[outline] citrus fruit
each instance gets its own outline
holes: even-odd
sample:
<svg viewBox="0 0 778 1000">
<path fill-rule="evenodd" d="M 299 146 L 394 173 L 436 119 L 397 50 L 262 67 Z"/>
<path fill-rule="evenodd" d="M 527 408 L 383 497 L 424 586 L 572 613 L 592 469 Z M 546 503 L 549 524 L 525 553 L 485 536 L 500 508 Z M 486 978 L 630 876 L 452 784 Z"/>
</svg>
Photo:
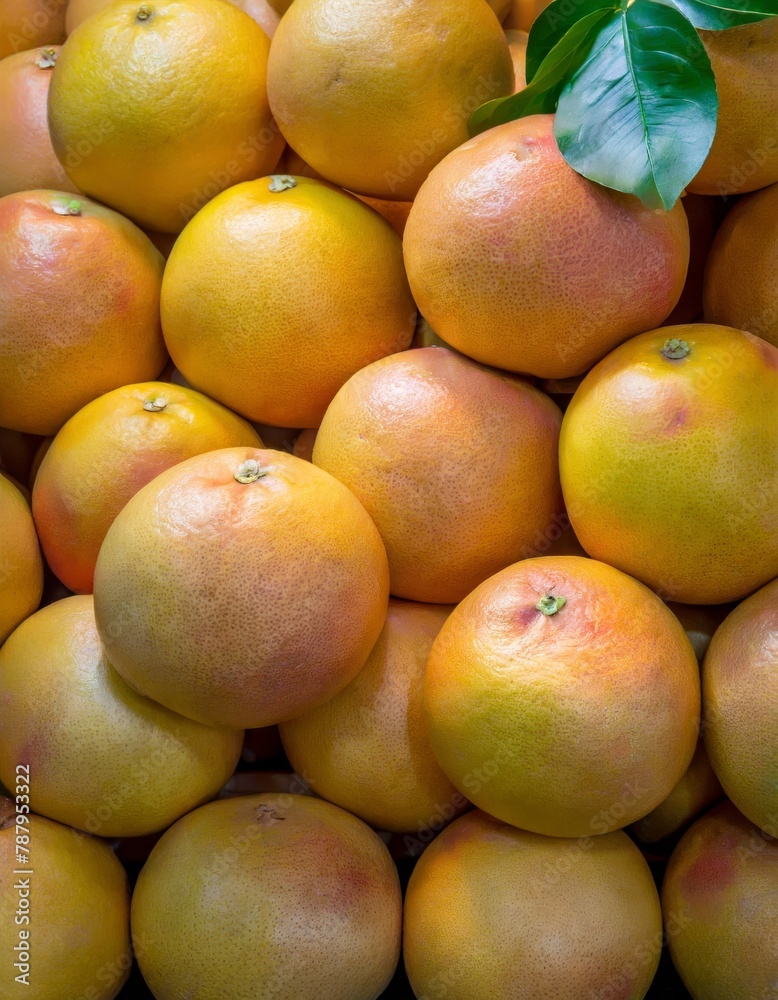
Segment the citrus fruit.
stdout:
<svg viewBox="0 0 778 1000">
<path fill-rule="evenodd" d="M 21 995 L 42 998 L 89 996 L 90 1000 L 113 1000 L 119 994 L 132 965 L 129 920 L 129 891 L 126 873 L 107 842 L 81 834 L 48 819 L 31 814 L 21 828 L 29 850 L 31 875 L 15 874 L 15 869 L 28 867 L 19 863 L 15 804 L 9 799 L 0 797 L 0 918 L 3 928 L 3 949 L 7 958 L 0 968 L 0 999 L 12 1000 Z M 17 772 L 34 781 L 36 772 Z"/>
<path fill-rule="evenodd" d="M 178 239 L 169 259 L 162 288 L 162 321 L 166 342 L 177 368 L 190 384 L 252 420 L 287 427 L 317 427 L 331 398 L 352 374 L 372 361 L 409 346 L 416 314 L 404 272 L 400 239 L 385 220 L 353 197 L 322 181 L 276 174 L 227 190 L 198 214 Z"/>
<path fill-rule="evenodd" d="M 763 836 L 729 803 L 721 804 L 697 821 L 683 837 L 671 857 L 662 886 L 661 897 L 670 954 L 683 982 L 695 1000 L 768 1000 L 774 993 L 778 953 L 778 840 Z"/>
<path fill-rule="evenodd" d="M 124 384 L 156 377 L 166 360 L 159 319 L 159 298 L 164 260 L 144 235 L 133 224 L 115 212 L 84 198 L 48 191 L 12 194 L 0 199 L 0 382 L 0 426 L 42 435 L 54 434 L 77 410 L 101 394 Z"/>
<path fill-rule="evenodd" d="M 446 607 L 391 600 L 384 628 L 366 663 L 354 680 L 333 699 L 280 726 L 283 745 L 294 769 L 317 794 L 358 815 L 377 829 L 403 832 L 429 829 L 439 815 L 444 823 L 465 805 L 465 800 L 444 775 L 431 752 L 422 715 L 422 686 L 428 651 L 451 609 Z"/>
<path fill-rule="evenodd" d="M 56 435 L 39 468 L 33 493 L 33 511 L 43 551 L 52 570 L 72 592 L 91 593 L 97 555 L 108 528 L 124 505 L 139 489 L 164 470 L 192 456 L 225 447 L 248 446 L 262 447 L 258 435 L 243 419 L 196 391 L 158 381 L 125 386 L 97 398 L 75 414 Z"/>
<path fill-rule="evenodd" d="M 689 324 L 647 332 L 616 349 L 590 372 L 579 388 L 565 413 L 560 440 L 560 466 L 565 503 L 577 536 L 589 554 L 639 578 L 667 598 L 693 604 L 715 604 L 740 598 L 778 575 L 778 526 L 773 515 L 778 505 L 778 452 L 775 445 L 778 390 L 778 349 L 749 334 L 719 325 Z"/>
<path fill-rule="evenodd" d="M 67 0 L 5 0 L 0 6 L 0 60 L 12 54 L 44 45 L 59 44 L 64 40 L 64 28 Z"/>
<path fill-rule="evenodd" d="M 72 181 L 84 192 L 120 211 L 144 227 L 175 233 L 215 194 L 231 185 L 266 173 L 276 165 L 284 143 L 273 122 L 267 101 L 266 74 L 269 39 L 252 18 L 223 0 L 163 0 L 159 3 L 124 0 L 107 6 L 82 23 L 69 38 L 60 55 L 49 93 L 49 120 L 54 148 Z"/>
<path fill-rule="evenodd" d="M 313 449 L 317 435 L 317 429 L 303 429 L 297 436 L 294 442 L 292 453 L 296 456 L 305 460 L 312 461 L 312 457 Z"/>
<path fill-rule="evenodd" d="M 36 776 L 30 792 L 31 809 L 48 817 L 101 836 L 139 836 L 166 828 L 182 814 L 214 797 L 235 769 L 243 742 L 243 732 L 206 726 L 178 715 L 133 691 L 111 667 L 97 638 L 92 596 L 73 596 L 46 606 L 22 623 L 0 649 L 0 699 L 6 708 L 0 721 L 0 779 L 10 788 L 17 761 L 25 759 Z"/>
<path fill-rule="evenodd" d="M 133 939 L 142 944 L 137 956 L 145 979 L 156 997 L 224 996 L 234 1000 L 252 1000 L 259 996 L 290 1000 L 313 996 L 322 1000 L 375 1000 L 390 981 L 399 957 L 401 930 L 401 897 L 397 871 L 381 839 L 357 818 L 327 802 L 303 796 L 269 793 L 240 797 L 209 804 L 185 816 L 161 837 L 141 873 L 132 900 Z"/>
<path fill-rule="evenodd" d="M 730 195 L 756 190 L 778 181 L 778 143 L 774 124 L 778 115 L 778 91 L 774 85 L 778 73 L 778 21 L 771 16 L 754 23 L 731 27 L 724 30 L 699 30 L 715 75 L 718 98 L 717 126 L 712 146 L 702 167 L 688 187 L 690 191 L 701 194 Z"/>
<path fill-rule="evenodd" d="M 664 800 L 648 814 L 631 825 L 630 832 L 641 844 L 652 845 L 677 832 L 715 803 L 724 797 L 723 789 L 711 765 L 704 743 L 700 739 L 688 768 L 678 783 Z"/>
<path fill-rule="evenodd" d="M 523 381 L 486 369 L 446 349 L 434 347 L 409 351 L 377 362 L 354 375 L 334 398 L 317 433 L 313 462 L 343 482 L 363 503 L 379 529 L 388 553 L 392 594 L 413 600 L 446 603 L 459 601 L 488 576 L 517 559 L 537 553 L 561 508 L 556 453 L 560 413 L 547 397 Z"/>
<path fill-rule="evenodd" d="M 410 286 L 421 313 L 441 337 L 454 348 L 484 363 L 545 378 L 559 378 L 582 374 L 628 336 L 659 325 L 675 306 L 683 287 L 689 259 L 688 223 L 680 201 L 670 212 L 652 211 L 635 198 L 603 187 L 580 176 L 563 159 L 552 130 L 552 115 L 536 115 L 493 128 L 460 146 L 433 169 L 413 203 L 404 234 L 404 253 Z"/>
<path fill-rule="evenodd" d="M 701 736 L 689 767 L 679 782 L 665 799 L 649 813 L 631 826 L 630 833 L 643 844 L 655 844 L 686 826 L 703 811 L 725 796 L 710 762 Z M 680 620 L 693 647 L 698 663 L 702 661 L 715 631 L 725 616 L 729 605 L 717 607 L 667 604 Z"/>
<path fill-rule="evenodd" d="M 40 602 L 43 588 L 43 566 L 37 537 L 29 505 L 20 490 L 4 475 L 0 474 L 0 645 L 21 622 L 36 610 Z"/>
<path fill-rule="evenodd" d="M 95 577 L 96 623 L 111 663 L 133 687 L 169 708 L 198 721 L 240 728 L 255 728 L 288 719 L 335 695 L 359 673 L 384 624 L 388 597 L 388 566 L 380 536 L 361 504 L 343 485 L 309 463 L 282 452 L 235 447 L 199 455 L 162 473 L 131 498 L 109 528 L 98 559 Z"/>
<path fill-rule="evenodd" d="M 66 191 L 76 191 L 56 157 L 52 147 L 47 121 L 47 97 L 52 71 L 60 50 L 57 45 L 17 53 L 0 60 L 0 197 L 19 191 L 44 188 Z"/>
<path fill-rule="evenodd" d="M 703 290 L 705 266 L 722 213 L 722 204 L 719 199 L 707 196 L 686 193 L 682 202 L 688 220 L 690 237 L 690 250 L 689 265 L 683 290 L 676 305 L 662 325 L 674 325 L 701 320 L 703 313 Z"/>
<path fill-rule="evenodd" d="M 505 29 L 516 29 L 528 32 L 539 15 L 548 5 L 551 0 L 511 0 L 510 9 L 502 22 Z"/>
<path fill-rule="evenodd" d="M 262 29 L 268 37 L 272 38 L 280 16 L 267 0 L 229 0 L 237 7 L 249 15 Z M 80 23 L 93 14 L 110 5 L 115 0 L 68 0 L 65 22 L 67 34 L 70 35 Z"/>
<path fill-rule="evenodd" d="M 357 197 L 384 217 L 402 238 L 403 233 L 412 202 L 381 199 L 357 194 Z M 297 153 L 291 147 L 287 145 L 276 172 L 322 180 L 322 176 L 315 170 Z"/>
<path fill-rule="evenodd" d="M 490 6 L 495 13 L 499 21 L 502 22 L 507 17 L 511 7 L 512 0 L 487 0 Z"/>
<path fill-rule="evenodd" d="M 553 556 L 524 560 L 491 577 L 457 606 L 439 633 L 430 652 L 424 683 L 424 708 L 433 752 L 450 780 L 477 806 L 513 826 L 552 836 L 579 837 L 621 828 L 647 814 L 667 796 L 687 769 L 696 746 L 700 708 L 699 673 L 694 652 L 678 620 L 655 595 L 639 583 L 605 563 L 574 556 Z"/>
<path fill-rule="evenodd" d="M 481 103 L 512 93 L 513 77 L 509 48 L 496 15 L 483 0 L 408 0 L 400 5 L 393 0 L 295 0 L 276 30 L 268 65 L 268 91 L 272 111 L 288 143 L 322 176 L 350 190 L 378 198 L 412 200 L 430 169 L 454 148 L 467 139 L 468 118 Z"/>
<path fill-rule="evenodd" d="M 526 76 L 526 54 L 528 39 L 528 32 L 520 30 L 510 29 L 504 32 L 508 41 L 514 70 L 514 92 L 517 93 L 527 85 Z"/>
<path fill-rule="evenodd" d="M 704 282 L 704 301 L 705 317 L 708 322 L 730 325 L 751 332 L 778 347 L 778 183 L 763 190 L 744 196 L 728 213 L 721 226 L 709 254 Z"/>
<path fill-rule="evenodd" d="M 453 822 L 424 852 L 411 875 L 404 910 L 404 959 L 416 997 L 445 997 L 449 1000 L 512 998 L 535 1000 L 611 997 L 643 1000 L 658 965 L 662 939 L 661 907 L 651 873 L 639 851 L 622 831 L 576 841 L 545 837 L 510 827 L 477 810 Z"/>
<path fill-rule="evenodd" d="M 703 698 L 706 746 L 714 769 L 728 796 L 742 813 L 755 825 L 778 832 L 778 741 L 776 737 L 776 721 L 778 717 L 778 580 L 774 580 L 737 606 L 716 632 L 705 658 L 703 669 Z"/>
</svg>

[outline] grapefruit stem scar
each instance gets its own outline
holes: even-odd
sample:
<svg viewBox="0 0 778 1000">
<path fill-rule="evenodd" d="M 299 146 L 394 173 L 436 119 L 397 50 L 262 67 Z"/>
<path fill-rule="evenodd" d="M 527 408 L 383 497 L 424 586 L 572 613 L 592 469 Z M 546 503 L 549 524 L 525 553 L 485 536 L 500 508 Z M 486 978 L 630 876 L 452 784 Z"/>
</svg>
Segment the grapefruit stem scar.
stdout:
<svg viewBox="0 0 778 1000">
<path fill-rule="evenodd" d="M 41 69 L 50 69 L 54 67 L 56 63 L 58 54 L 56 49 L 50 47 L 46 47 L 41 50 L 34 63 Z"/>
<path fill-rule="evenodd" d="M 159 412 L 163 410 L 167 407 L 167 398 L 163 396 L 159 396 L 157 397 L 153 397 L 145 401 L 143 405 L 143 410 L 151 412 Z"/>
<path fill-rule="evenodd" d="M 250 484 L 267 475 L 269 469 L 262 469 L 256 460 L 250 459 L 245 461 L 239 466 L 234 475 L 235 480 L 242 484 Z"/>
<path fill-rule="evenodd" d="M 674 338 L 668 338 L 665 342 L 660 353 L 666 358 L 674 360 L 685 358 L 689 353 L 690 349 L 688 344 L 685 340 Z"/>
<path fill-rule="evenodd" d="M 145 22 L 151 18 L 154 12 L 154 8 L 150 4 L 142 3 L 140 6 L 136 15 L 136 19 L 141 22 Z"/>
<path fill-rule="evenodd" d="M 540 611 L 546 616 L 551 616 L 557 613 L 567 603 L 567 599 L 563 596 L 556 596 L 548 594 L 539 600 L 535 608 Z"/>
<path fill-rule="evenodd" d="M 292 189 L 297 186 L 297 182 L 293 176 L 289 175 L 273 175 L 270 180 L 268 187 L 271 192 L 277 193 Z"/>
<path fill-rule="evenodd" d="M 76 199 L 70 199 L 67 201 L 61 201 L 53 204 L 52 208 L 55 214 L 63 216 L 81 216 L 81 203 Z"/>
</svg>

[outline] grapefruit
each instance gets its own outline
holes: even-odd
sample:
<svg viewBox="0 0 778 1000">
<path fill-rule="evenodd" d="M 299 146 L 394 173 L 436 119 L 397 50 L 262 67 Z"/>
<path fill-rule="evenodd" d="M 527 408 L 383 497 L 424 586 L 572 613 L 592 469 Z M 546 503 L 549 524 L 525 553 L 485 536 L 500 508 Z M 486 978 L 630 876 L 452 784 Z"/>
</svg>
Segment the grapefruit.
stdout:
<svg viewBox="0 0 778 1000">
<path fill-rule="evenodd" d="M 383 842 L 362 821 L 327 802 L 299 795 L 269 793 L 229 799 L 204 806 L 180 820 L 158 841 L 139 877 L 132 901 L 132 928 L 141 970 L 155 997 L 222 996 L 235 1000 L 317 998 L 324 1000 L 374 1000 L 381 995 L 392 976 L 399 957 L 401 929 L 401 897 L 397 871 Z"/>
<path fill-rule="evenodd" d="M 552 130 L 552 115 L 537 115 L 492 128 L 451 152 L 431 173 L 414 201 L 403 238 L 408 281 L 419 309 L 436 333 L 454 348 L 483 363 L 544 378 L 563 378 L 584 373 L 620 342 L 634 334 L 659 325 L 676 305 L 683 287 L 689 260 L 689 228 L 681 201 L 668 213 L 650 210 L 635 197 L 607 189 L 580 176 L 563 159 Z"/>
<path fill-rule="evenodd" d="M 59 44 L 64 40 L 64 29 L 67 0 L 5 0 L 0 6 L 0 60 L 12 54 L 46 45 Z"/>
<path fill-rule="evenodd" d="M 92 401 L 71 418 L 57 434 L 40 465 L 33 492 L 33 511 L 44 554 L 52 570 L 72 592 L 91 593 L 97 555 L 108 528 L 128 500 L 143 486 L 161 472 L 194 455 L 226 447 L 262 446 L 258 435 L 243 419 L 196 391 L 157 381 L 121 387 Z"/>
<path fill-rule="evenodd" d="M 177 232 L 211 197 L 228 186 L 266 173 L 276 165 L 284 143 L 274 123 L 267 102 L 266 75 L 269 39 L 256 22 L 237 7 L 219 0 L 162 0 L 158 3 L 123 0 L 109 5 L 86 20 L 72 33 L 61 53 L 49 92 L 49 118 L 54 148 L 72 181 L 84 192 L 122 212 L 142 226 L 164 232 Z"/>
<path fill-rule="evenodd" d="M 0 426 L 42 435 L 54 434 L 77 410 L 98 396 L 121 385 L 156 377 L 164 366 L 166 356 L 159 322 L 159 300 L 164 260 L 141 231 L 117 213 L 85 198 L 49 191 L 35 191 L 9 195 L 0 200 L 0 382 Z"/>
<path fill-rule="evenodd" d="M 44 188 L 73 192 L 77 190 L 66 175 L 53 150 L 47 120 L 47 100 L 52 71 L 60 51 L 59 45 L 18 52 L 0 60 L 0 197 L 16 192 Z"/>
<path fill-rule="evenodd" d="M 514 92 L 517 93 L 526 87 L 526 54 L 528 39 L 527 31 L 509 29 L 504 32 L 508 41 L 514 70 Z"/>
<path fill-rule="evenodd" d="M 712 197 L 686 193 L 682 203 L 688 219 L 690 238 L 690 252 L 689 265 L 683 290 L 676 305 L 665 321 L 663 325 L 674 325 L 691 322 L 701 319 L 703 312 L 703 289 L 705 268 L 718 225 L 723 215 L 723 206 L 720 200 Z"/>
<path fill-rule="evenodd" d="M 580 837 L 621 828 L 647 814 L 667 796 L 686 771 L 696 746 L 700 708 L 699 673 L 694 652 L 679 621 L 653 593 L 636 581 L 603 562 L 572 556 L 549 556 L 521 561 L 488 579 L 455 608 L 431 648 L 424 683 L 424 708 L 433 751 L 448 778 L 479 808 L 520 828 L 556 837 Z"/>
<path fill-rule="evenodd" d="M 20 623 L 37 609 L 41 599 L 43 587 L 43 567 L 39 545 L 29 505 L 22 493 L 5 475 L 0 475 L 0 646 Z"/>
<path fill-rule="evenodd" d="M 560 469 L 566 505 L 575 532 L 589 554 L 637 577 L 669 599 L 694 604 L 715 604 L 740 598 L 778 575 L 778 451 L 775 444 L 778 427 L 778 349 L 749 334 L 719 325 L 691 324 L 650 331 L 617 348 L 586 376 L 565 413 L 560 440 Z"/>
<path fill-rule="evenodd" d="M 424 852 L 411 875 L 404 910 L 404 959 L 416 997 L 444 997 L 450 1000 L 517 998 L 524 1000 L 575 1000 L 598 997 L 642 1000 L 651 984 L 661 953 L 662 927 L 659 899 L 648 865 L 630 839 L 621 831 L 575 841 L 546 837 L 513 828 L 477 810 L 453 822 Z"/>
<path fill-rule="evenodd" d="M 422 687 L 428 652 L 451 608 L 390 600 L 385 626 L 366 663 L 355 679 L 333 699 L 280 726 L 283 745 L 294 769 L 316 793 L 355 814 L 380 830 L 431 832 L 433 823 L 445 822 L 463 808 L 466 801 L 443 774 L 430 748 L 422 713 Z"/>
<path fill-rule="evenodd" d="M 679 782 L 662 803 L 631 826 L 630 832 L 643 844 L 655 844 L 686 826 L 702 812 L 723 797 L 724 793 L 710 763 L 701 735 L 689 767 Z M 697 661 L 701 663 L 715 631 L 729 610 L 729 605 L 716 607 L 706 606 L 701 607 L 671 603 L 667 605 L 680 620 L 693 647 Z"/>
<path fill-rule="evenodd" d="M 0 915 L 6 959 L 0 967 L 0 999 L 12 1000 L 21 995 L 43 998 L 88 996 L 92 1000 L 113 1000 L 120 992 L 132 965 L 129 920 L 129 892 L 127 875 L 108 843 L 79 833 L 48 819 L 31 814 L 21 830 L 27 836 L 33 874 L 28 876 L 14 874 L 19 869 L 15 805 L 10 799 L 0 797 Z M 15 981 L 16 975 L 25 975 L 30 991 L 26 995 L 24 982 Z M 18 961 L 28 971 L 13 966 Z"/>
<path fill-rule="evenodd" d="M 410 345 L 416 314 L 404 272 L 400 240 L 389 224 L 357 199 L 322 181 L 276 174 L 226 191 L 199 213 L 177 241 L 168 262 L 162 289 L 162 318 L 165 340 L 178 370 L 190 384 L 254 421 L 286 427 L 317 427 L 331 398 L 352 374 L 377 359 Z"/>
<path fill-rule="evenodd" d="M 170 709 L 201 722 L 238 728 L 257 728 L 290 718 L 335 695 L 359 673 L 384 624 L 388 598 L 388 569 L 382 539 L 361 504 L 343 485 L 310 463 L 281 452 L 234 447 L 200 455 L 163 472 L 131 498 L 110 527 L 100 551 L 95 574 L 95 606 L 98 629 L 110 661 L 130 685 Z"/>
<path fill-rule="evenodd" d="M 551 0 L 511 0 L 510 8 L 503 22 L 504 28 L 509 29 L 517 29 L 522 31 L 529 32 L 532 25 L 539 15 L 548 5 Z"/>
<path fill-rule="evenodd" d="M 778 117 L 778 89 L 774 86 L 778 72 L 778 19 L 768 17 L 759 21 L 722 30 L 700 30 L 699 34 L 708 55 L 715 75 L 718 100 L 717 126 L 712 146 L 702 167 L 688 187 L 691 192 L 729 196 L 759 189 L 778 181 L 778 139 L 775 134 L 775 122 Z"/>
<path fill-rule="evenodd" d="M 393 595 L 413 600 L 447 604 L 459 601 L 491 574 L 523 556 L 533 555 L 543 548 L 556 516 L 561 512 L 556 453 L 560 412 L 544 394 L 520 380 L 489 370 L 443 348 L 434 347 L 410 351 L 379 361 L 355 374 L 334 398 L 318 431 L 312 461 L 341 481 L 360 499 L 375 522 L 387 547 Z"/>
<path fill-rule="evenodd" d="M 730 325 L 754 333 L 778 347 L 778 188 L 777 184 L 745 196 L 728 213 L 717 234 L 709 255 L 704 280 L 704 301 L 705 317 L 708 322 Z"/>
<path fill-rule="evenodd" d="M 140 836 L 166 828 L 182 814 L 214 797 L 236 768 L 243 742 L 243 732 L 205 726 L 175 714 L 132 690 L 111 667 L 97 637 L 92 596 L 77 596 L 54 602 L 27 619 L 0 648 L 0 702 L 5 707 L 0 722 L 0 780 L 11 788 L 16 764 L 23 759 L 30 765 L 34 778 L 30 793 L 31 808 L 45 816 L 104 837 Z"/>
<path fill-rule="evenodd" d="M 771 998 L 775 991 L 775 977 L 778 966 L 778 840 L 763 836 L 729 803 L 722 804 L 698 820 L 682 838 L 671 857 L 662 886 L 662 905 L 670 954 L 683 982 L 695 1000 L 735 1000 Z"/>
<path fill-rule="evenodd" d="M 268 0 L 229 0 L 237 7 L 245 12 L 255 21 L 268 37 L 272 38 L 280 18 L 277 12 Z M 80 23 L 93 14 L 110 5 L 115 0 L 68 0 L 65 22 L 66 31 L 69 36 Z"/>
<path fill-rule="evenodd" d="M 512 93 L 513 75 L 509 48 L 497 17 L 483 0 L 405 0 L 295 0 L 276 30 L 268 65 L 268 90 L 272 111 L 287 141 L 321 176 L 361 195 L 411 201 L 428 173 L 448 152 L 467 139 L 468 118 L 481 103 Z"/>
<path fill-rule="evenodd" d="M 714 769 L 728 796 L 745 816 L 757 826 L 778 834 L 778 741 L 775 736 L 778 717 L 778 580 L 774 580 L 737 606 L 716 632 L 705 658 L 703 668 L 703 702 L 705 721 L 705 743 Z"/>
</svg>

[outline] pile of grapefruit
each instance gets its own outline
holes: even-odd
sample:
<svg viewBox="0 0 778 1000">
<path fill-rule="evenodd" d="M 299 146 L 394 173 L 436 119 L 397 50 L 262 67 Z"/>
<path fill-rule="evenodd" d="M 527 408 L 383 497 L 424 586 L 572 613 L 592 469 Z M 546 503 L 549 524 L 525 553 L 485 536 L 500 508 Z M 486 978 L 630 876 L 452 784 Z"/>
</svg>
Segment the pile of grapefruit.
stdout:
<svg viewBox="0 0 778 1000">
<path fill-rule="evenodd" d="M 545 4 L 504 0 L 0 0 L 0 1000 L 376 1000 L 379 996 L 431 1000 L 774 1000 L 778 995 L 778 52 L 778 18 L 702 35 L 718 80 L 719 129 L 703 169 L 672 209 L 661 212 L 576 174 L 557 147 L 551 114 L 532 115 L 468 138 L 468 118 L 479 105 L 522 89 L 528 28 Z"/>
</svg>

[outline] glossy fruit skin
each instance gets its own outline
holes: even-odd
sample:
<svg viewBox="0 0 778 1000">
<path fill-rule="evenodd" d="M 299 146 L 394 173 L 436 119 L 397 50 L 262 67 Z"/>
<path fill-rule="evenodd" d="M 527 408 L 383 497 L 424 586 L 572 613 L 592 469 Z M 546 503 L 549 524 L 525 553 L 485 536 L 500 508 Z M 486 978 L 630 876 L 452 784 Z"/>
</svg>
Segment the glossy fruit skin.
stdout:
<svg viewBox="0 0 778 1000">
<path fill-rule="evenodd" d="M 0 646 L 17 626 L 38 608 L 43 588 L 43 566 L 38 540 L 29 506 L 24 496 L 10 480 L 0 473 L 0 551 L 2 555 L 2 571 L 0 575 Z"/>
<path fill-rule="evenodd" d="M 658 965 L 662 939 L 660 902 L 648 866 L 636 846 L 620 831 L 573 841 L 542 836 L 513 828 L 477 810 L 453 822 L 424 852 L 411 875 L 404 910 L 404 959 L 416 997 L 444 996 L 450 1000 L 517 998 L 524 1000 L 579 1000 L 583 997 L 619 997 L 628 1000 L 643 1000 Z"/>
<path fill-rule="evenodd" d="M 267 103 L 266 72 L 269 38 L 248 15 L 222 0 L 166 0 L 153 6 L 151 16 L 139 18 L 136 0 L 124 0 L 92 15 L 72 33 L 60 57 L 49 92 L 49 120 L 54 148 L 72 181 L 82 190 L 128 216 L 144 228 L 177 233 L 206 202 L 225 187 L 264 174 L 276 165 L 284 143 L 274 123 Z"/>
<path fill-rule="evenodd" d="M 64 26 L 67 0 L 7 0 L 0 7 L 0 60 L 16 53 L 32 49 L 42 45 L 60 44 L 64 39 Z"/>
<path fill-rule="evenodd" d="M 752 823 L 766 831 L 778 831 L 778 741 L 775 736 L 778 717 L 778 580 L 774 580 L 739 604 L 718 629 L 703 663 L 703 694 L 706 724 L 704 733 L 706 746 L 714 769 L 726 792 L 735 805 Z"/>
<path fill-rule="evenodd" d="M 164 829 L 184 813 L 214 797 L 235 770 L 243 742 L 243 731 L 207 727 L 174 713 L 133 691 L 112 668 L 97 639 L 92 596 L 73 596 L 48 605 L 21 624 L 0 649 L 0 698 L 5 708 L 0 724 L 0 780 L 11 788 L 16 762 L 25 757 L 37 776 L 30 793 L 31 808 L 43 815 L 102 837 L 140 836 Z"/>
<path fill-rule="evenodd" d="M 59 56 L 60 46 L 51 46 L 17 53 L 0 60 L 0 197 L 16 192 L 37 189 L 52 189 L 73 192 L 77 190 L 65 173 L 53 150 L 47 122 L 47 99 L 54 61 Z"/>
<path fill-rule="evenodd" d="M 247 422 L 216 402 L 190 389 L 158 381 L 121 387 L 92 401 L 74 415 L 56 435 L 38 470 L 33 491 L 33 513 L 46 560 L 59 579 L 74 593 L 91 593 L 97 555 L 108 528 L 129 499 L 160 472 L 195 455 L 225 447 L 262 446 L 259 436 Z"/>
<path fill-rule="evenodd" d="M 404 272 L 400 239 L 388 223 L 356 198 L 327 183 L 303 177 L 272 176 L 227 190 L 199 213 L 182 234 L 169 258 L 162 289 L 162 320 L 166 342 L 175 363 L 189 383 L 254 421 L 284 427 L 317 427 L 335 393 L 352 374 L 377 359 L 409 347 L 417 315 Z"/>
<path fill-rule="evenodd" d="M 289 144 L 322 176 L 356 193 L 404 201 L 412 200 L 431 168 L 468 137 L 467 124 L 471 113 L 483 102 L 512 93 L 513 75 L 510 54 L 498 19 L 483 0 L 409 0 L 401 4 L 388 0 L 295 0 L 276 31 L 268 64 L 268 90 L 272 111 Z"/>
<path fill-rule="evenodd" d="M 693 650 L 678 620 L 649 589 L 606 564 L 576 556 L 549 556 L 521 561 L 491 577 L 460 603 L 441 630 L 430 652 L 424 683 L 424 708 L 433 752 L 450 779 L 478 807 L 515 826 L 549 836 L 582 837 L 618 829 L 646 814 L 667 796 L 688 767 L 696 745 L 700 710 L 699 673 Z M 567 598 L 565 605 L 546 616 L 536 605 L 547 595 Z"/>
<path fill-rule="evenodd" d="M 181 819 L 160 839 L 140 875 L 132 902 L 133 938 L 144 946 L 137 954 L 141 969 L 157 1000 L 177 1000 L 185 996 L 227 996 L 234 1000 L 270 997 L 286 1000 L 314 997 L 324 1000 L 376 1000 L 387 986 L 399 958 L 401 931 L 401 893 L 396 869 L 381 839 L 359 819 L 327 802 L 305 796 L 269 793 L 239 797 L 210 804 Z"/>
<path fill-rule="evenodd" d="M 270 4 L 268 0 L 230 0 L 234 5 L 252 17 L 269 38 L 272 38 L 280 18 L 278 14 Z M 65 23 L 67 34 L 70 35 L 86 18 L 110 5 L 115 0 L 68 0 Z"/>
<path fill-rule="evenodd" d="M 26 876 L 16 875 L 16 830 L 14 804 L 8 799 L 0 799 L 0 916 L 3 928 L 3 947 L 9 954 L 13 945 L 20 943 L 20 931 L 29 931 L 30 957 L 29 996 L 44 999 L 90 996 L 90 1000 L 113 1000 L 119 994 L 132 966 L 129 920 L 130 896 L 127 875 L 108 843 L 34 814 L 29 816 L 28 834 L 31 861 L 29 925 L 15 923 L 20 901 L 19 891 L 13 887 Z M 0 1000 L 15 1000 L 25 988 L 13 979 L 20 972 L 7 960 L 0 969 Z"/>
<path fill-rule="evenodd" d="M 358 676 L 333 699 L 280 726 L 284 747 L 294 768 L 318 794 L 362 818 L 376 829 L 400 832 L 432 832 L 432 824 L 452 818 L 467 802 L 443 774 L 430 748 L 422 711 L 422 687 L 428 651 L 452 608 L 391 599 L 383 631 Z"/>
<path fill-rule="evenodd" d="M 483 363 L 544 378 L 562 378 L 582 374 L 629 336 L 661 324 L 681 295 L 689 259 L 688 225 L 681 201 L 668 213 L 650 211 L 635 198 L 605 188 L 581 177 L 563 159 L 552 131 L 553 116 L 540 114 L 495 127 L 460 146 L 435 167 L 416 197 L 402 238 L 408 277 L 419 310 L 438 335 L 454 348 Z"/>
<path fill-rule="evenodd" d="M 311 464 L 281 452 L 235 447 L 197 456 L 162 473 L 132 498 L 111 525 L 100 552 L 95 575 L 95 606 L 98 629 L 112 664 L 133 688 L 196 721 L 236 728 L 255 728 L 288 719 L 333 696 L 360 671 L 383 626 L 388 600 L 388 568 L 381 538 L 361 504 L 345 487 Z M 245 484 L 234 479 L 247 461 L 256 462 L 260 478 Z"/>
<path fill-rule="evenodd" d="M 746 998 L 769 998 L 774 991 L 776 964 L 778 957 L 778 842 L 774 838 L 778 826 L 773 827 L 771 836 L 762 835 L 727 801 L 700 818 L 682 838 L 671 857 L 663 882 L 661 894 L 668 946 L 673 962 L 693 1000 L 742 1000 Z"/>
<path fill-rule="evenodd" d="M 590 372 L 574 396 L 565 415 L 560 438 L 560 470 L 566 506 L 577 535 L 587 553 L 641 579 L 667 599 L 693 604 L 716 604 L 741 598 L 778 574 L 778 527 L 773 513 L 778 506 L 778 454 L 775 447 L 778 389 L 778 350 L 767 342 L 732 328 L 703 324 L 691 324 L 650 331 L 620 346 Z M 690 352 L 674 360 L 661 354 L 669 339 L 683 340 Z"/>
<path fill-rule="evenodd" d="M 431 347 L 394 355 L 360 371 L 341 389 L 328 409 L 318 433 L 313 454 L 314 463 L 332 474 L 356 494 L 376 523 L 388 551 L 392 595 L 412 600 L 440 603 L 456 603 L 491 574 L 519 558 L 536 554 L 548 544 L 549 534 L 561 512 L 556 455 L 560 412 L 551 400 L 526 382 L 485 368 L 445 348 Z"/>
<path fill-rule="evenodd" d="M 0 377 L 0 426 L 42 435 L 54 434 L 76 411 L 96 397 L 119 386 L 158 376 L 166 360 L 159 319 L 159 299 L 164 260 L 143 233 L 119 214 L 80 196 L 48 191 L 34 191 L 5 196 L 0 202 Z M 57 214 L 76 204 L 78 214 Z"/>
<path fill-rule="evenodd" d="M 759 336 L 778 347 L 778 292 L 776 278 L 778 274 L 778 183 L 743 197 L 727 214 L 717 234 L 709 255 L 704 280 L 704 308 L 706 321 L 737 327 Z"/>
<path fill-rule="evenodd" d="M 774 84 L 778 73 L 778 22 L 773 17 L 720 31 L 699 30 L 715 75 L 719 103 L 716 132 L 712 146 L 705 163 L 688 187 L 689 191 L 700 194 L 733 195 L 753 191 L 778 182 L 778 139 L 775 135 L 774 123 L 778 117 L 778 92 Z"/>
</svg>

